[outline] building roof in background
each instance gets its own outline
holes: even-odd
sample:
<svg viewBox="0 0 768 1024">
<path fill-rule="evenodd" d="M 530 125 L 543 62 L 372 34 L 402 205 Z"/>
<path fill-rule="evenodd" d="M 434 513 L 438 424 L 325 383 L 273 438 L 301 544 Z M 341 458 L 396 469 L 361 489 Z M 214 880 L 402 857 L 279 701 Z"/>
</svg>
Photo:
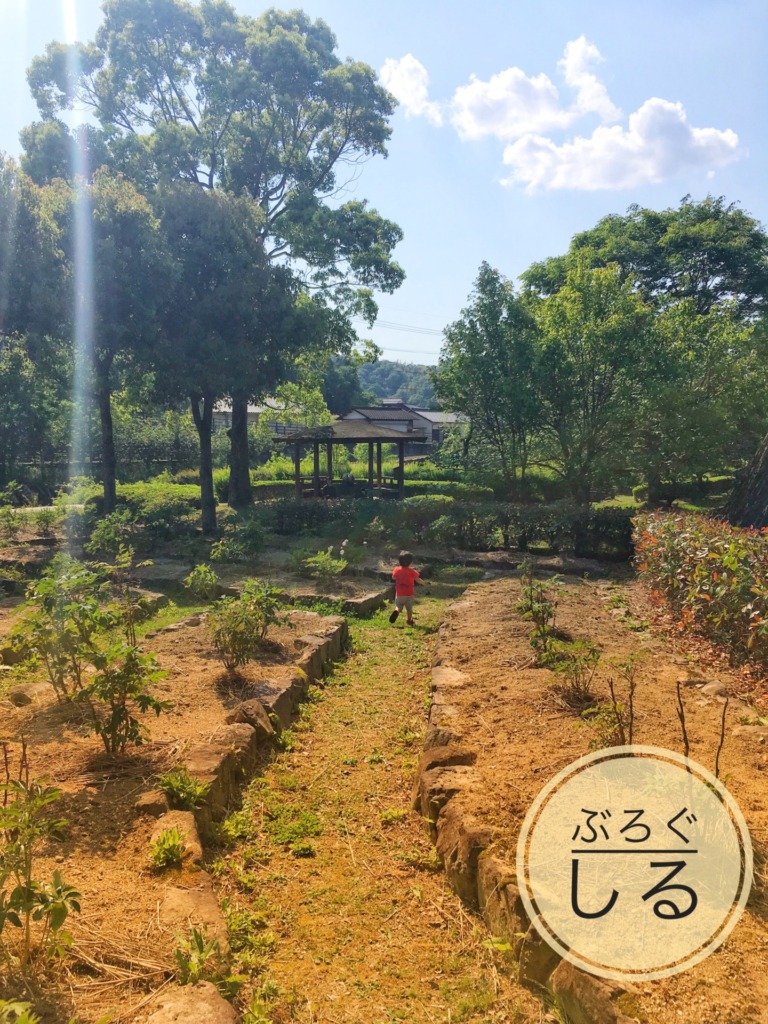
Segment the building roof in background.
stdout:
<svg viewBox="0 0 768 1024">
<path fill-rule="evenodd" d="M 348 420 L 340 419 L 328 425 L 309 428 L 281 436 L 280 440 L 287 443 L 309 441 L 331 441 L 358 442 L 377 441 L 388 442 L 395 441 L 411 443 L 425 441 L 427 435 L 422 431 L 406 432 L 374 424 L 366 420 Z"/>
<path fill-rule="evenodd" d="M 402 422 L 418 417 L 424 418 L 421 413 L 401 403 L 399 406 L 373 407 L 356 407 L 350 410 L 350 413 L 359 413 L 369 420 L 388 420 Z M 345 415 L 349 416 L 349 412 Z"/>
</svg>

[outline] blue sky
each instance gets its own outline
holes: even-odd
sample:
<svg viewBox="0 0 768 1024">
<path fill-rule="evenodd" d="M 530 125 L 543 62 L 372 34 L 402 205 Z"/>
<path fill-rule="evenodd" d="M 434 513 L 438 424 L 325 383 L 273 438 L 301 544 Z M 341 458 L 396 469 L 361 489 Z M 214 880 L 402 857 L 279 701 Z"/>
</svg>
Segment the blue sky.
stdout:
<svg viewBox="0 0 768 1024">
<path fill-rule="evenodd" d="M 532 262 L 565 250 L 572 235 L 632 203 L 659 209 L 677 204 L 682 196 L 723 195 L 768 225 L 765 77 L 768 7 L 763 0 L 481 0 L 471 3 L 442 0 L 307 0 L 301 7 L 328 22 L 339 40 L 338 54 L 369 62 L 402 101 L 394 118 L 389 158 L 367 163 L 353 191 L 402 226 L 406 237 L 396 254 L 408 277 L 397 294 L 380 297 L 380 322 L 370 334 L 390 359 L 436 363 L 442 328 L 460 314 L 483 259 L 513 279 Z M 17 155 L 19 129 L 37 116 L 24 77 L 29 61 L 52 39 L 65 39 L 74 20 L 78 38 L 91 39 L 101 17 L 96 0 L 0 0 L 0 91 L 6 100 L 0 109 L 0 150 Z M 258 15 L 266 5 L 252 0 L 235 2 L 239 12 Z"/>
</svg>

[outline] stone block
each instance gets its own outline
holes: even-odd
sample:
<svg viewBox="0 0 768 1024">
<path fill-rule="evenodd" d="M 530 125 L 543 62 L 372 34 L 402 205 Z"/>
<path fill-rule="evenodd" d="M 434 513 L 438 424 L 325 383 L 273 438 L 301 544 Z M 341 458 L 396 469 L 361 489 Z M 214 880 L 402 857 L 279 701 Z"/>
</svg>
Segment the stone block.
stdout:
<svg viewBox="0 0 768 1024">
<path fill-rule="evenodd" d="M 519 981 L 540 993 L 542 988 L 546 988 L 550 977 L 555 969 L 561 961 L 561 957 L 552 949 L 531 925 L 526 933 L 521 946 L 519 961 Z"/>
<path fill-rule="evenodd" d="M 201 872 L 201 887 L 192 889 L 173 886 L 168 888 L 160 908 L 160 922 L 174 936 L 186 937 L 192 927 L 205 931 L 209 938 L 218 940 L 223 955 L 227 955 L 229 950 L 226 921 L 212 889 L 209 876 Z"/>
<path fill-rule="evenodd" d="M 630 1024 L 635 1019 L 626 1015 L 620 1007 L 622 1003 L 628 1003 L 627 996 L 632 994 L 628 988 L 612 981 L 594 976 L 581 971 L 568 961 L 562 960 L 549 977 L 549 986 L 571 1024 Z M 630 1002 L 637 1002 L 637 996 Z"/>
<path fill-rule="evenodd" d="M 158 1008 L 146 1019 L 146 1024 L 204 1024 L 235 1024 L 237 1017 L 235 1010 L 219 993 L 215 986 L 208 982 L 199 982 L 195 985 L 181 986 L 172 986 L 165 988 L 157 998 L 156 1004 Z"/>
<path fill-rule="evenodd" d="M 29 705 L 37 701 L 49 700 L 55 698 L 55 692 L 51 684 L 46 682 L 30 682 L 16 685 L 10 688 L 7 695 L 8 700 L 16 707 L 21 707 Z"/>
<path fill-rule="evenodd" d="M 478 908 L 478 859 L 483 851 L 487 849 L 495 836 L 494 830 L 475 819 L 460 806 L 458 801 L 452 801 L 443 808 L 438 819 L 436 849 L 443 862 L 447 880 L 456 893 L 473 909 Z"/>
<path fill-rule="evenodd" d="M 183 860 L 200 865 L 203 860 L 203 851 L 194 815 L 191 811 L 169 810 L 158 819 L 151 836 L 151 842 L 155 843 L 160 837 L 162 833 L 175 828 L 183 836 L 184 848 Z"/>
<path fill-rule="evenodd" d="M 143 794 L 134 802 L 134 810 L 138 816 L 145 816 L 158 818 L 169 811 L 169 804 L 166 796 L 162 791 L 154 790 Z"/>
<path fill-rule="evenodd" d="M 254 698 L 242 702 L 225 715 L 225 723 L 230 724 L 245 723 L 253 729 L 256 735 L 256 742 L 262 746 L 270 744 L 274 739 L 275 731 L 270 721 L 269 716 L 261 701 Z"/>
<path fill-rule="evenodd" d="M 514 869 L 486 850 L 478 859 L 478 898 L 479 910 L 492 934 L 505 940 L 517 949 L 530 924 L 516 883 Z"/>
</svg>

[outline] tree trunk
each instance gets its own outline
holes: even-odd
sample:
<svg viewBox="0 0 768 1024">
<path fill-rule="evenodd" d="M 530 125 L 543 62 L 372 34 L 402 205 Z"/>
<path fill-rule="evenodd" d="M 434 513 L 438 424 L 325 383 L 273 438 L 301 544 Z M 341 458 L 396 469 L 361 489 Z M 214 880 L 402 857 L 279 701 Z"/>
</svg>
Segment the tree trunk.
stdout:
<svg viewBox="0 0 768 1024">
<path fill-rule="evenodd" d="M 101 433 L 101 453 L 104 506 L 104 513 L 108 515 L 114 511 L 116 506 L 116 460 L 111 407 L 111 392 L 109 380 L 110 363 L 99 362 L 96 367 L 97 397 L 99 410 Z"/>
<path fill-rule="evenodd" d="M 768 526 L 768 435 L 761 443 L 749 465 L 738 474 L 734 489 L 725 509 L 725 513 L 730 523 L 737 526 L 764 528 Z"/>
<path fill-rule="evenodd" d="M 232 394 L 232 417 L 230 433 L 230 472 L 228 490 L 228 504 L 235 509 L 247 508 L 252 502 L 253 497 L 250 476 L 248 438 L 248 422 L 247 418 L 248 398 L 240 394 Z"/>
<path fill-rule="evenodd" d="M 213 396 L 208 392 L 190 395 L 193 419 L 198 433 L 200 449 L 200 472 L 202 527 L 204 534 L 212 534 L 217 532 L 216 500 L 213 481 L 213 471 L 211 441 L 212 431 Z"/>
</svg>

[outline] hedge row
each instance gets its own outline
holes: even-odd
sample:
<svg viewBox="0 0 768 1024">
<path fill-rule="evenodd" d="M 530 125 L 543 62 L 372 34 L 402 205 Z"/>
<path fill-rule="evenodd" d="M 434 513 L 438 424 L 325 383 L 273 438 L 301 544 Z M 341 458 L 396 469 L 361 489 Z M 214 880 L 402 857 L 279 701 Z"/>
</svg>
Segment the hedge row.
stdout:
<svg viewBox="0 0 768 1024">
<path fill-rule="evenodd" d="M 768 658 L 768 531 L 745 530 L 699 515 L 688 513 L 658 513 L 638 515 L 635 520 L 636 561 L 639 573 L 663 596 L 680 616 L 684 624 L 696 626 L 706 635 L 729 646 L 737 657 L 755 659 L 765 664 Z"/>
</svg>

